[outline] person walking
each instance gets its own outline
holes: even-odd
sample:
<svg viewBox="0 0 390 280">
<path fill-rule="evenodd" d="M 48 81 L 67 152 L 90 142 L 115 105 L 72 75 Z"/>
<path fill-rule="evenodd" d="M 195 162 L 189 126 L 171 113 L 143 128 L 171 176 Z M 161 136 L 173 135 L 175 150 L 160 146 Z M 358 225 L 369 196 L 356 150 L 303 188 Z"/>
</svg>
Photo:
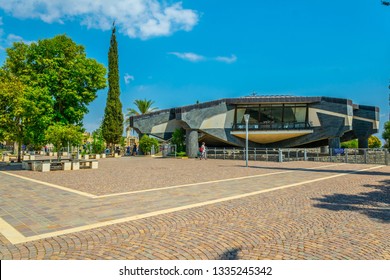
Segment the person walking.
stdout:
<svg viewBox="0 0 390 280">
<path fill-rule="evenodd" d="M 206 148 L 207 150 L 205 143 L 206 142 L 202 142 L 202 144 L 200 148 L 200 154 L 201 152 L 200 159 L 200 160 L 203 159 L 207 160 L 207 153 Z"/>
</svg>

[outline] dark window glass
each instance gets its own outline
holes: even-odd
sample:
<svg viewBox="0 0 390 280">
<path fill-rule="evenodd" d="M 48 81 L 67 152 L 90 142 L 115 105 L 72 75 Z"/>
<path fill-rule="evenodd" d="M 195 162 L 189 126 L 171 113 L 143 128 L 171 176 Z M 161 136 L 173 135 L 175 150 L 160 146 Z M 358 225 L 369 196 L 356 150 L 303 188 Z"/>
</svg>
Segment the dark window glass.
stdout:
<svg viewBox="0 0 390 280">
<path fill-rule="evenodd" d="M 249 120 L 249 124 L 258 124 L 259 112 L 259 107 L 257 106 L 255 107 L 251 106 L 243 106 L 241 105 L 237 110 L 237 122 L 243 124 L 245 124 L 244 114 L 249 114 L 250 116 Z"/>
<path fill-rule="evenodd" d="M 274 106 L 276 107 L 272 107 L 272 118 L 274 123 L 281 123 L 283 118 L 282 116 L 283 112 L 283 107 L 281 106 Z"/>
<path fill-rule="evenodd" d="M 287 123 L 291 123 L 296 121 L 295 116 L 295 107 L 287 106 L 284 109 L 284 122 Z"/>
<path fill-rule="evenodd" d="M 260 109 L 260 123 L 267 123 L 272 121 L 272 107 L 265 107 L 261 106 Z"/>
</svg>

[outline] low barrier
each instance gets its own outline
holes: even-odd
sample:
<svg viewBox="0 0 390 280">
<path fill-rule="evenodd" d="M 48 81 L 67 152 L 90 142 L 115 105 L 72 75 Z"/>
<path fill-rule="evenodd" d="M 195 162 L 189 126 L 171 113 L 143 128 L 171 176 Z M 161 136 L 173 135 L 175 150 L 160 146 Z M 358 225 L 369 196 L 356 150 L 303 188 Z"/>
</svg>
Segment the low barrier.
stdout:
<svg viewBox="0 0 390 280">
<path fill-rule="evenodd" d="M 330 162 L 346 163 L 367 164 L 372 164 L 389 165 L 390 159 L 390 155 L 388 149 L 329 149 L 325 152 L 320 148 L 279 148 L 250 148 L 248 151 L 248 160 L 257 161 L 272 161 L 276 162 L 295 161 L 307 161 Z M 213 159 L 223 159 L 246 160 L 245 155 L 245 148 L 207 148 L 207 157 Z"/>
</svg>

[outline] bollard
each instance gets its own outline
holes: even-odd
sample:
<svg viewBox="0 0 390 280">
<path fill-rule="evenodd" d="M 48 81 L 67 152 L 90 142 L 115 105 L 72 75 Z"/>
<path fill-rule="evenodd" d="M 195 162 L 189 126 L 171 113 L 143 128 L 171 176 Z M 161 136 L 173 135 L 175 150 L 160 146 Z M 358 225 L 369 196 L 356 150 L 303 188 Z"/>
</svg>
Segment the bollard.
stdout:
<svg viewBox="0 0 390 280">
<path fill-rule="evenodd" d="M 280 149 L 278 150 L 279 158 L 279 162 L 283 162 L 283 157 L 282 150 Z"/>
<path fill-rule="evenodd" d="M 368 150 L 364 149 L 364 163 L 367 164 L 367 151 Z"/>
<path fill-rule="evenodd" d="M 308 160 L 307 155 L 307 150 L 305 147 L 304 152 L 304 161 L 307 161 Z"/>
</svg>

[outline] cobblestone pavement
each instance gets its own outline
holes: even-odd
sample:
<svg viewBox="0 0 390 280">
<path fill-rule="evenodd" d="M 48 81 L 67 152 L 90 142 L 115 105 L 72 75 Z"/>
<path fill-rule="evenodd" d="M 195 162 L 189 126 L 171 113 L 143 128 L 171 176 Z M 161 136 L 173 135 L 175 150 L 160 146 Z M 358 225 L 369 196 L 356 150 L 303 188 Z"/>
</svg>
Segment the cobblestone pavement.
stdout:
<svg viewBox="0 0 390 280">
<path fill-rule="evenodd" d="M 300 162 L 280 163 L 250 162 L 250 168 L 245 168 L 243 161 L 158 159 L 146 158 L 100 159 L 98 170 L 62 171 L 45 173 L 17 170 L 0 172 L 0 259 L 390 259 L 390 242 L 388 236 L 390 229 L 390 166 L 385 166 Z"/>
</svg>

